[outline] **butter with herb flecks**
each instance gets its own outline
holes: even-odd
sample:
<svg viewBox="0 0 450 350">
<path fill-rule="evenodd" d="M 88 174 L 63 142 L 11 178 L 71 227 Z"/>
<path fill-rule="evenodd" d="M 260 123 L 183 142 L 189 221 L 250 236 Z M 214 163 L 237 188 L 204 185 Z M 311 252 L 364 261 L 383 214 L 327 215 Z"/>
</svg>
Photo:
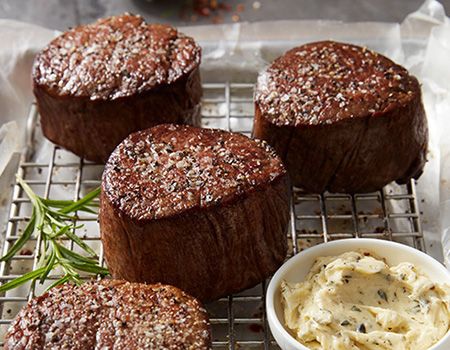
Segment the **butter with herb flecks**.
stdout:
<svg viewBox="0 0 450 350">
<path fill-rule="evenodd" d="M 360 251 L 345 253 L 339 256 L 318 258 L 311 269 L 304 282 L 295 284 L 283 281 L 281 286 L 282 300 L 284 310 L 285 324 L 298 341 L 310 349 L 339 350 L 353 349 L 358 350 L 425 350 L 440 340 L 448 332 L 450 321 L 450 286 L 435 284 L 413 264 L 404 263 L 391 267 L 371 253 Z"/>
</svg>

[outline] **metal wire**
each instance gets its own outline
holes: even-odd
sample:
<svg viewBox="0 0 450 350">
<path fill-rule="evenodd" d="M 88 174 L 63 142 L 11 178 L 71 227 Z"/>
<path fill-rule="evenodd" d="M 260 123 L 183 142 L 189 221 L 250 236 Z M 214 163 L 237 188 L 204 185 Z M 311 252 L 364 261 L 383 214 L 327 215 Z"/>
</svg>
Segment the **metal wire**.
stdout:
<svg viewBox="0 0 450 350">
<path fill-rule="evenodd" d="M 424 246 L 420 216 L 414 181 L 406 185 L 389 187 L 375 193 L 351 195 L 341 194 L 307 194 L 298 189 L 293 188 L 290 214 L 291 222 L 287 236 L 289 243 L 289 257 L 310 246 L 326 241 L 354 237 L 374 237 L 384 239 L 397 240 L 423 250 Z M 207 306 L 212 324 L 214 349 L 278 349 L 268 329 L 264 307 L 266 282 L 251 289 L 219 300 Z M 32 106 L 28 120 L 28 132 L 27 147 L 21 158 L 17 172 L 35 191 L 42 191 L 41 195 L 49 196 L 56 187 L 65 187 L 67 192 L 71 189 L 71 198 L 78 199 L 83 191 L 99 185 L 101 171 L 93 171 L 98 165 L 76 159 L 67 152 L 54 145 L 47 162 L 33 160 L 35 134 L 39 134 L 36 108 Z M 217 127 L 250 135 L 253 116 L 253 84 L 205 84 L 202 111 L 202 122 L 204 127 Z M 30 203 L 17 183 L 13 186 L 8 220 L 2 254 L 6 253 L 13 242 L 20 237 L 20 230 L 29 218 Z M 0 281 L 9 281 L 35 266 L 39 258 L 39 239 L 31 239 L 32 245 L 20 252 L 9 262 L 0 262 Z M 18 309 L 37 293 L 35 284 L 31 284 L 0 296 L 0 324 L 2 337 Z M 92 232 L 74 232 L 98 250 L 100 261 L 103 265 L 103 252 L 96 229 Z M 79 217 L 78 222 L 85 223 L 96 221 L 96 217 Z M 50 276 L 55 279 L 59 276 Z"/>
</svg>

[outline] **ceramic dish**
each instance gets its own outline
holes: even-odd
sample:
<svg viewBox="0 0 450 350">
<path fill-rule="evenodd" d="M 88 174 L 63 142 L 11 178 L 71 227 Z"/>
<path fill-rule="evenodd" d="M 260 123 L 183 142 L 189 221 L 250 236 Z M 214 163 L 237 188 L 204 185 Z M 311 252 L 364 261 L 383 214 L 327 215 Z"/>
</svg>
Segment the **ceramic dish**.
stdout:
<svg viewBox="0 0 450 350">
<path fill-rule="evenodd" d="M 290 259 L 282 265 L 272 278 L 267 290 L 266 299 L 266 307 L 269 326 L 275 339 L 282 350 L 309 350 L 299 342 L 288 332 L 284 326 L 284 322 L 283 309 L 281 303 L 280 285 L 283 280 L 291 282 L 302 282 L 310 270 L 316 258 L 323 256 L 335 256 L 350 251 L 354 251 L 360 249 L 367 250 L 385 259 L 390 266 L 405 262 L 409 262 L 420 268 L 430 279 L 436 282 L 450 284 L 450 274 L 443 265 L 436 260 L 424 253 L 418 250 L 402 244 L 378 239 L 345 239 L 321 244 L 301 252 Z M 439 342 L 432 346 L 429 350 L 446 350 L 450 349 L 450 332 L 448 332 Z"/>
</svg>

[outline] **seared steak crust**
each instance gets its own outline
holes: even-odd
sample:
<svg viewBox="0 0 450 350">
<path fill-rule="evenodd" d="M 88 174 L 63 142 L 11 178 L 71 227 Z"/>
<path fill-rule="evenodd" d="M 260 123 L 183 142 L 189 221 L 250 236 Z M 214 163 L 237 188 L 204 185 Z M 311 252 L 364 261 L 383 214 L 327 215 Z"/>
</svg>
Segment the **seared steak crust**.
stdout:
<svg viewBox="0 0 450 350">
<path fill-rule="evenodd" d="M 292 49 L 273 62 L 259 77 L 255 95 L 255 122 L 253 136 L 269 142 L 283 159 L 291 177 L 293 184 L 311 192 L 319 193 L 327 190 L 333 192 L 368 192 L 377 190 L 392 181 L 404 182 L 420 175 L 426 160 L 428 133 L 426 118 L 421 99 L 420 86 L 416 78 L 410 75 L 407 70 L 381 55 L 364 48 L 348 44 L 325 41 L 308 44 Z"/>
<path fill-rule="evenodd" d="M 71 349 L 76 350 L 109 349 L 207 349 L 211 348 L 210 326 L 206 311 L 198 301 L 177 288 L 161 284 L 149 285 L 104 279 L 106 280 L 88 282 L 80 286 L 66 284 L 52 289 L 43 295 L 32 300 L 19 312 L 5 338 L 5 350 L 34 349 Z"/>
<path fill-rule="evenodd" d="M 100 221 L 101 236 L 109 269 L 114 276 L 132 281 L 162 282 L 176 285 L 202 300 L 210 300 L 257 284 L 273 273 L 284 260 L 286 253 L 286 234 L 289 214 L 289 187 L 287 175 L 280 160 L 266 143 L 250 139 L 243 135 L 219 130 L 170 125 L 161 125 L 131 135 L 118 146 L 108 161 L 103 175 L 101 200 Z"/>
<path fill-rule="evenodd" d="M 200 62 L 201 52 L 200 47 L 189 37 L 166 25 L 148 24 L 139 16 L 126 14 L 99 20 L 93 24 L 80 26 L 66 32 L 56 38 L 36 56 L 33 71 L 34 91 L 41 116 L 41 122 L 44 135 L 52 141 L 87 159 L 104 162 L 117 144 L 132 132 L 165 122 L 194 124 L 198 123 L 200 101 L 202 92 L 198 66 Z"/>
</svg>

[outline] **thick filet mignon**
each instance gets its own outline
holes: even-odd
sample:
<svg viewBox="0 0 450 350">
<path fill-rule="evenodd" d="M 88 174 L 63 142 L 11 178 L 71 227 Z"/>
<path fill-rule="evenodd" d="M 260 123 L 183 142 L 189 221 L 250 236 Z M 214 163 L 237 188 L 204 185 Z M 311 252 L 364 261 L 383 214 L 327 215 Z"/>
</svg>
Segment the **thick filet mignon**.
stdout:
<svg viewBox="0 0 450 350">
<path fill-rule="evenodd" d="M 47 293 L 30 301 L 17 315 L 5 337 L 5 350 L 11 350 L 34 349 L 32 350 L 57 349 L 87 350 L 98 349 L 114 349 L 118 350 L 139 349 L 176 349 L 205 350 L 211 348 L 210 326 L 206 311 L 198 301 L 177 288 L 161 284 L 149 285 L 113 280 L 87 282 L 80 286 L 66 284 L 52 289 Z"/>
<path fill-rule="evenodd" d="M 199 71 L 201 49 L 193 40 L 167 25 L 148 24 L 139 16 L 125 14 L 100 20 L 93 24 L 80 26 L 66 32 L 55 39 L 36 56 L 33 71 L 33 82 L 43 133 L 48 139 L 80 156 L 93 161 L 105 162 L 117 144 L 132 132 L 163 123 L 199 124 L 200 114 L 199 105 L 202 93 Z"/>
<path fill-rule="evenodd" d="M 426 160 L 428 133 L 426 117 L 422 103 L 420 86 L 416 78 L 408 74 L 407 70 L 381 55 L 362 47 L 328 41 L 307 44 L 293 49 L 277 59 L 259 76 L 255 94 L 255 112 L 254 137 L 266 140 L 273 146 L 284 161 L 294 185 L 316 194 L 324 191 L 353 193 L 375 191 L 394 180 L 401 183 L 420 176 Z"/>
<path fill-rule="evenodd" d="M 157 281 L 174 285 L 203 300 L 211 300 L 252 286 L 262 281 L 277 269 L 285 258 L 287 247 L 286 237 L 289 215 L 289 187 L 287 174 L 280 160 L 265 142 L 251 139 L 243 135 L 220 130 L 196 128 L 188 126 L 160 125 L 131 135 L 120 144 L 111 155 L 106 165 L 102 180 L 101 208 L 99 214 L 101 237 L 108 266 L 113 276 L 133 281 L 153 282 Z"/>
</svg>

